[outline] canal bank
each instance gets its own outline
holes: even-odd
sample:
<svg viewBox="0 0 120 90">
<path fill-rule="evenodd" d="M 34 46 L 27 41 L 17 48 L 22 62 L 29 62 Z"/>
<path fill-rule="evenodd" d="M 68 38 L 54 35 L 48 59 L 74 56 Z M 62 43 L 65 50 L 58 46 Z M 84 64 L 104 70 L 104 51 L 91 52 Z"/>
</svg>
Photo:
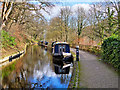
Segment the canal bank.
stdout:
<svg viewBox="0 0 120 90">
<path fill-rule="evenodd" d="M 80 60 L 78 61 L 76 61 L 76 55 L 75 50 L 74 52 L 72 48 L 71 52 L 74 58 L 73 68 L 72 77 L 71 75 L 71 80 L 70 80 L 68 88 L 85 88 L 81 86 L 80 83 L 81 83 L 80 78 L 81 73 L 79 72 L 81 71 Z M 79 59 L 80 59 L 80 58 L 79 57 Z"/>
<path fill-rule="evenodd" d="M 74 61 L 73 71 L 72 74 L 71 79 L 69 85 L 68 89 L 69 88 L 82 88 L 80 85 L 80 61 Z"/>
<path fill-rule="evenodd" d="M 29 44 L 27 43 L 25 46 L 24 50 L 21 51 L 17 50 L 18 51 L 14 53 L 2 58 L 1 60 L 0 58 L 0 69 L 4 68 L 4 67 L 8 66 L 14 62 L 15 61 L 19 59 L 24 56 L 24 55 L 26 52 L 27 47 L 31 44 Z"/>
<path fill-rule="evenodd" d="M 2 82 L 3 78 L 9 76 L 16 68 L 15 69 L 16 63 L 16 61 L 20 59 L 24 56 L 29 45 L 28 42 L 25 46 L 24 50 L 21 51 L 17 50 L 20 51 L 16 53 L 16 52 L 13 54 L 11 54 L 1 59 L 0 60 L 0 77 L 1 75 L 0 82 L 0 88 L 1 86 L 0 90 L 2 88 L 1 84 L 2 86 Z M 19 65 L 16 66 L 19 66 L 22 64 L 20 62 Z M 6 86 L 5 87 L 6 89 Z"/>
</svg>

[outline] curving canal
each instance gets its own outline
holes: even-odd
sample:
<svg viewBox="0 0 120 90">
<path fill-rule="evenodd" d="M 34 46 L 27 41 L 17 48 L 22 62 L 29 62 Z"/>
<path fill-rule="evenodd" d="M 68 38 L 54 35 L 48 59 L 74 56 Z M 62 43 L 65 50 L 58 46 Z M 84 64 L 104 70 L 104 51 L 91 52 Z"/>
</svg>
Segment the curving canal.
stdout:
<svg viewBox="0 0 120 90">
<path fill-rule="evenodd" d="M 27 50 L 27 52 L 24 57 L 23 57 L 19 60 L 18 60 L 16 64 L 16 68 L 9 76 L 4 78 L 2 81 L 2 85 L 3 87 L 12 88 L 68 88 L 69 83 L 72 73 L 72 67 L 70 67 L 70 69 L 69 74 L 56 74 L 55 72 L 56 68 L 55 70 L 55 65 L 53 63 L 52 57 L 51 53 L 40 46 L 35 45 L 37 46 L 32 45 L 34 46 L 29 46 Z"/>
</svg>

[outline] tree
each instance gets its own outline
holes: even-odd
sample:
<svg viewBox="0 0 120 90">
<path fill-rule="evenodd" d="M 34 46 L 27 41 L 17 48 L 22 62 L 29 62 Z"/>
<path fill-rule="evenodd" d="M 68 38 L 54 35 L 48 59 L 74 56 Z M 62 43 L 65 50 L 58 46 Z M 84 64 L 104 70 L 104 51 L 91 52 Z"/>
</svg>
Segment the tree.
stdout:
<svg viewBox="0 0 120 90">
<path fill-rule="evenodd" d="M 52 39 L 52 41 L 59 41 L 61 38 L 61 19 L 58 17 L 54 17 L 54 18 L 50 20 L 49 26 L 48 27 L 50 28 L 47 28 L 47 39 Z"/>
<path fill-rule="evenodd" d="M 70 27 L 72 31 L 75 31 L 76 29 L 76 23 L 77 25 L 76 20 L 77 22 L 76 17 L 72 16 L 71 16 L 70 21 Z"/>
<path fill-rule="evenodd" d="M 93 44 L 93 40 L 96 40 L 95 33 L 96 26 L 95 28 L 96 24 L 96 21 L 97 23 L 95 16 L 94 9 L 91 7 L 88 12 L 87 17 L 88 23 L 90 28 L 88 29 L 90 30 L 88 35 L 88 33 L 85 33 L 85 35 L 89 37 L 92 41 L 92 45 Z M 87 29 L 87 31 L 88 31 L 88 30 Z"/>
<path fill-rule="evenodd" d="M 68 39 L 68 26 L 70 18 L 71 12 L 71 8 L 70 7 L 66 7 L 62 9 L 63 11 L 63 17 L 64 23 L 65 27 L 64 25 L 65 29 L 65 40 L 67 43 Z"/>
<path fill-rule="evenodd" d="M 12 2 L 3 2 L 2 13 L 2 17 L 7 30 L 9 31 L 9 30 L 13 24 L 19 24 L 17 25 L 21 26 L 21 30 L 25 30 L 25 32 L 28 31 L 28 33 L 32 32 L 31 34 L 31 38 L 33 35 L 34 39 L 36 39 L 38 35 L 41 31 L 40 29 L 39 29 L 41 25 L 40 24 L 42 23 L 40 23 L 42 20 L 45 21 L 45 17 L 43 15 L 40 11 L 40 10 L 44 10 L 45 12 L 50 13 L 44 8 L 49 7 L 53 6 L 54 5 L 49 2 L 37 2 L 40 4 L 35 5 L 37 4 L 34 4 L 26 2 L 19 3 L 15 2 L 14 3 Z M 2 26 L 1 28 L 3 28 Z M 10 13 L 7 13 L 8 12 Z"/>
<path fill-rule="evenodd" d="M 103 5 L 102 7 L 102 4 L 98 3 L 99 4 L 93 4 L 92 8 L 95 14 L 94 13 L 96 22 L 95 24 L 95 28 L 96 26 L 94 33 L 95 31 L 95 36 L 99 38 L 101 42 L 100 42 L 101 44 L 106 36 L 107 36 L 105 32 L 105 18 L 104 14 L 105 10 L 103 9 L 105 9 Z"/>
<path fill-rule="evenodd" d="M 64 35 L 64 30 L 65 32 L 64 27 L 63 15 L 63 11 L 64 10 L 60 9 L 60 16 L 59 14 L 60 20 L 60 25 L 61 31 L 60 32 L 61 36 L 61 40 L 62 42 Z"/>
<path fill-rule="evenodd" d="M 111 3 L 115 9 L 117 13 L 116 17 L 117 15 L 117 27 L 116 31 L 120 37 L 120 1 L 118 0 L 112 0 Z"/>
<path fill-rule="evenodd" d="M 78 7 L 76 12 L 77 16 L 77 22 L 78 34 L 77 32 L 78 36 L 78 45 L 79 43 L 79 38 L 84 27 L 85 27 L 86 22 L 85 19 L 86 21 L 86 16 L 84 8 L 80 7 Z"/>
<path fill-rule="evenodd" d="M 9 15 L 10 15 L 11 11 L 12 11 L 13 5 L 14 2 L 12 0 L 10 3 L 10 0 L 6 1 L 8 2 L 3 2 L 2 7 L 2 13 L 1 17 L 2 19 L 2 23 L 0 28 L 0 32 L 1 31 L 3 27 L 4 27 Z"/>
<path fill-rule="evenodd" d="M 106 18 L 107 22 L 107 26 L 106 31 L 111 35 L 115 33 L 116 33 L 115 26 L 114 28 L 115 24 L 115 20 L 116 21 L 114 16 L 114 12 L 116 11 L 110 9 L 110 7 L 108 5 L 106 13 L 107 19 Z"/>
</svg>

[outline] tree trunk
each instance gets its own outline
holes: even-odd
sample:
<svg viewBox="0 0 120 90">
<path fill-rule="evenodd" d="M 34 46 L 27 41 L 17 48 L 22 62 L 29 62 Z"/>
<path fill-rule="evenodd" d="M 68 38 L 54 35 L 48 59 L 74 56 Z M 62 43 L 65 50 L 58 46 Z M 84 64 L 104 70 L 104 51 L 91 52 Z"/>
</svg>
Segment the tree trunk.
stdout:
<svg viewBox="0 0 120 90">
<path fill-rule="evenodd" d="M 68 37 L 66 32 L 66 34 L 66 41 L 67 43 L 67 39 Z"/>
<path fill-rule="evenodd" d="M 0 31 L 1 31 L 3 27 L 4 27 L 9 15 L 12 10 L 13 4 L 13 2 L 4 2 L 2 6 L 2 13 L 1 18 L 2 16 L 2 21 L 3 21 L 0 27 Z"/>
<path fill-rule="evenodd" d="M 120 36 L 120 10 L 118 11 L 118 35 Z M 120 4 L 119 7 L 120 7 Z M 120 8 L 119 8 L 120 9 Z"/>
</svg>

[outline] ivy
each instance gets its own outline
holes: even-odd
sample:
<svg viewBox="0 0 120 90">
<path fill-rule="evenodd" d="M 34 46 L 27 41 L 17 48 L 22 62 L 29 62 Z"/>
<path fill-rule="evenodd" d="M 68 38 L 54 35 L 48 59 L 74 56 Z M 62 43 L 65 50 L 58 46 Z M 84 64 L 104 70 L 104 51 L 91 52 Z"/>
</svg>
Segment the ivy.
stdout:
<svg viewBox="0 0 120 90">
<path fill-rule="evenodd" d="M 15 37 L 10 36 L 9 33 L 4 30 L 2 30 L 1 33 L 2 41 L 1 39 L 2 43 L 2 47 L 6 47 L 11 46 L 11 47 L 16 45 L 15 38 Z"/>
<path fill-rule="evenodd" d="M 120 41 L 118 37 L 118 35 L 114 35 L 110 37 L 104 40 L 104 41 L 101 48 L 102 48 L 102 60 L 106 62 L 107 63 L 111 64 L 112 65 L 119 70 L 120 70 Z"/>
</svg>

